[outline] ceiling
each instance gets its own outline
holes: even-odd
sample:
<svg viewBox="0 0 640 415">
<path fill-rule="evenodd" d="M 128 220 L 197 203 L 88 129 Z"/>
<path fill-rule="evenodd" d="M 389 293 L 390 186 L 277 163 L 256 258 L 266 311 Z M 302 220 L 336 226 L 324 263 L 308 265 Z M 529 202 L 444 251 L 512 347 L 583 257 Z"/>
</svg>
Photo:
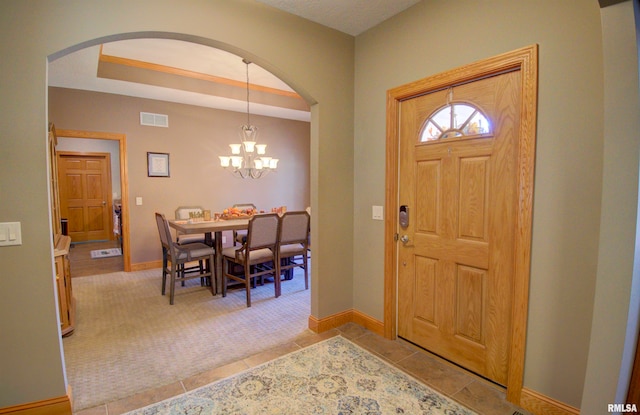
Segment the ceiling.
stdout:
<svg viewBox="0 0 640 415">
<path fill-rule="evenodd" d="M 299 16 L 323 25 L 351 35 L 356 36 L 419 2 L 419 0 L 294 0 L 256 0 L 260 2 Z"/>
<path fill-rule="evenodd" d="M 108 43 L 83 49 L 64 56 L 49 63 L 48 82 L 50 86 L 110 93 L 243 112 L 247 109 L 246 73 L 247 65 L 236 55 L 217 49 L 193 43 L 169 39 L 133 39 Z M 419 0 L 256 0 L 260 2 L 354 36 L 361 33 L 419 2 Z M 308 105 L 285 83 L 256 64 L 249 64 L 248 68 L 251 87 L 249 94 L 251 103 L 250 112 L 254 114 L 305 121 L 311 120 Z"/>
</svg>

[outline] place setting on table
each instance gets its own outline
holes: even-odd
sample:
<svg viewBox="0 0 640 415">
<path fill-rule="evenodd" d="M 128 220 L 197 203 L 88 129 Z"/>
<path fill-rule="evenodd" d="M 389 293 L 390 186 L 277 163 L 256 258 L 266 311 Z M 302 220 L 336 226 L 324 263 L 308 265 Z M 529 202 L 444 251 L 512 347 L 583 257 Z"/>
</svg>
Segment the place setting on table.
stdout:
<svg viewBox="0 0 640 415">
<path fill-rule="evenodd" d="M 250 207 L 246 208 L 229 207 L 220 212 L 216 212 L 212 215 L 210 210 L 206 210 L 189 212 L 189 219 L 181 219 L 169 220 L 170 226 L 178 231 L 186 234 L 203 233 L 216 233 L 228 230 L 242 230 L 247 228 L 249 219 L 256 215 L 267 213 L 266 211 Z M 271 209 L 271 213 L 284 214 L 287 209 L 285 205 Z"/>
</svg>

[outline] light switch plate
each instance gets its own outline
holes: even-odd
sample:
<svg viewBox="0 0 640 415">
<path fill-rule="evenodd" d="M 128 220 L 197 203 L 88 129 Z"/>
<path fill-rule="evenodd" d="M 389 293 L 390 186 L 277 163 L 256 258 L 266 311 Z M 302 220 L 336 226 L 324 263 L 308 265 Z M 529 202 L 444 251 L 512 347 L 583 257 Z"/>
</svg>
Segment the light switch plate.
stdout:
<svg viewBox="0 0 640 415">
<path fill-rule="evenodd" d="M 141 206 L 143 204 L 142 199 L 142 197 L 136 197 L 136 204 L 137 206 Z"/>
<path fill-rule="evenodd" d="M 21 232 L 21 222 L 5 222 L 0 224 L 0 246 L 22 245 Z"/>
<path fill-rule="evenodd" d="M 372 219 L 375 220 L 384 220 L 384 215 L 383 206 L 374 206 L 376 205 L 372 206 Z"/>
</svg>

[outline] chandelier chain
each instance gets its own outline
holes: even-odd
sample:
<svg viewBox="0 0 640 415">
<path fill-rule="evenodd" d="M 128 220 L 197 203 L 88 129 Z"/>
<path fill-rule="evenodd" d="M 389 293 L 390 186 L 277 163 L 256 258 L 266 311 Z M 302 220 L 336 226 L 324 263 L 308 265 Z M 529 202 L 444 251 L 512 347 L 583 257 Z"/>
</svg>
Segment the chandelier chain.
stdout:
<svg viewBox="0 0 640 415">
<path fill-rule="evenodd" d="M 251 62 L 245 59 L 243 59 L 243 61 L 246 65 L 246 89 L 247 111 L 247 125 L 249 126 L 251 125 L 250 120 L 250 102 L 249 91 L 250 87 L 249 80 L 249 65 Z"/>
</svg>

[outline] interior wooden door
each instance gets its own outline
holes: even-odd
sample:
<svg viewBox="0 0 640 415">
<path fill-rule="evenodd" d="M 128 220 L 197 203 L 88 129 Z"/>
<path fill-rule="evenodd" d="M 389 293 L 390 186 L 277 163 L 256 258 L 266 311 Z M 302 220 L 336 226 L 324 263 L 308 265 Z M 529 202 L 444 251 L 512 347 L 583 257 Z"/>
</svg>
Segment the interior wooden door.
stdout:
<svg viewBox="0 0 640 415">
<path fill-rule="evenodd" d="M 507 385 L 515 251 L 514 245 L 518 203 L 517 197 L 518 137 L 521 102 L 521 73 L 515 70 L 405 100 L 400 103 L 399 205 L 408 212 L 408 223 L 400 228 L 401 243 L 398 252 L 398 335 L 500 384 Z"/>
<path fill-rule="evenodd" d="M 109 153 L 96 153 L 86 154 L 59 152 L 58 157 L 59 178 L 61 213 L 63 217 L 68 219 L 68 233 L 73 242 L 95 241 L 112 239 L 112 232 L 111 225 L 112 221 L 111 210 L 112 203 L 111 188 L 110 157 Z"/>
</svg>

